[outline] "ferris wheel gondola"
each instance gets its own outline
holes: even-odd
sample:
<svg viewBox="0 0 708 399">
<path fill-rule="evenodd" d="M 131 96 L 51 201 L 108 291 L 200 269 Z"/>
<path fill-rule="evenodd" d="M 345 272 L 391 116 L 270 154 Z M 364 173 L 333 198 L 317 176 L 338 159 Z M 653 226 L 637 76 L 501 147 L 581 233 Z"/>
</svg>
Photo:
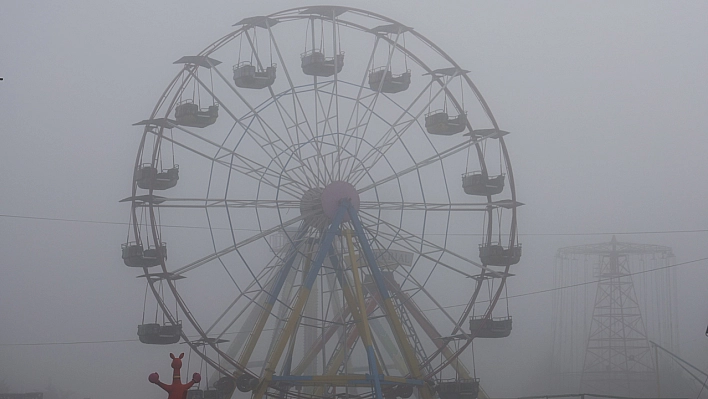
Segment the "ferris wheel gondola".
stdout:
<svg viewBox="0 0 708 399">
<path fill-rule="evenodd" d="M 391 65 L 393 56 L 397 53 L 402 53 L 404 61 L 404 71 L 398 74 L 393 74 L 390 66 L 383 66 L 370 70 L 368 76 L 369 89 L 391 94 L 398 93 L 406 90 L 410 87 L 411 81 L 411 72 L 408 68 L 408 58 L 405 49 L 405 33 L 410 30 L 408 27 L 396 24 L 389 24 L 375 27 L 370 31 L 380 35 L 386 35 L 389 48 L 387 60 L 387 64 Z M 403 42 L 402 51 L 396 51 L 399 41 Z"/>
</svg>

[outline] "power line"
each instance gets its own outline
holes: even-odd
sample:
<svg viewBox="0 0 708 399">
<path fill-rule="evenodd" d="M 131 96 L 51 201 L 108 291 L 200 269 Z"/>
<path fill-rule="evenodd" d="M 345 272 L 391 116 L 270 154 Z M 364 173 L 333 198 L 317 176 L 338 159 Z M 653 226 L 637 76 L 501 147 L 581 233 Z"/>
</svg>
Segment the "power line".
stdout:
<svg viewBox="0 0 708 399">
<path fill-rule="evenodd" d="M 698 233 L 707 233 L 708 229 L 689 229 L 685 230 L 664 230 L 642 231 L 618 232 L 597 232 L 563 233 L 520 233 L 519 236 L 596 236 L 619 235 L 665 234 Z M 131 223 L 125 222 L 105 221 L 81 219 L 59 218 L 19 215 L 0 214 L 0 217 L 8 218 L 21 219 L 78 223 L 116 225 L 128 226 Z M 164 228 L 207 229 L 210 227 L 202 226 L 174 225 L 160 225 Z M 484 234 L 466 233 L 448 233 L 447 236 L 481 236 Z M 240 231 L 261 232 L 262 230 L 258 229 L 238 228 L 234 228 L 233 230 Z M 213 227 L 212 230 L 232 230 L 224 227 Z M 426 235 L 445 235 L 445 233 L 426 233 Z"/>
<path fill-rule="evenodd" d="M 127 226 L 131 223 L 125 222 L 105 221 L 93 220 L 79 219 L 59 218 L 43 217 L 19 215 L 0 214 L 0 217 L 8 218 L 23 219 L 47 221 L 53 221 L 77 223 L 97 224 L 118 225 Z M 170 228 L 200 229 L 209 229 L 209 227 L 203 226 L 173 225 L 161 225 L 161 227 Z M 262 230 L 254 229 L 237 228 L 232 230 L 247 231 L 259 232 Z M 214 227 L 213 230 L 229 230 L 231 229 Z"/>
<path fill-rule="evenodd" d="M 51 342 L 29 343 L 20 343 L 0 344 L 0 346 L 44 346 L 67 345 L 90 344 L 120 343 L 125 342 L 129 342 L 140 341 L 137 339 L 128 339 L 124 340 L 109 340 L 87 341 L 83 341 L 61 342 Z"/>
<path fill-rule="evenodd" d="M 130 342 L 138 342 L 140 339 L 124 339 L 122 340 L 107 340 L 85 341 L 54 342 L 25 343 L 17 343 L 1 344 L 0 342 L 0 347 L 27 346 L 47 346 L 68 345 L 91 344 L 121 343 Z M 221 335 L 234 335 L 239 334 L 250 333 L 250 330 L 242 330 L 244 331 L 227 332 Z M 187 337 L 191 339 L 196 338 L 202 339 L 201 335 L 196 335 Z M 276 330 L 273 328 L 262 329 L 264 332 L 268 332 Z"/>
<path fill-rule="evenodd" d="M 0 344 L 0 347 L 6 346 L 40 346 L 63 345 L 92 344 L 118 343 L 125 342 L 135 342 L 139 339 L 130 339 L 128 340 L 110 340 L 88 341 L 60 342 L 28 343 Z M 595 283 L 599 281 L 608 280 L 612 278 L 601 279 L 573 284 L 565 286 L 552 288 L 514 295 L 506 297 L 509 299 L 540 294 L 554 291 L 586 285 Z M 647 270 L 630 273 L 625 276 L 629 276 L 647 273 L 685 265 L 708 260 L 708 257 L 702 258 Z M 467 304 L 460 304 L 442 307 L 442 309 L 446 309 L 467 306 Z M 439 308 L 434 308 L 422 310 L 425 312 L 439 310 Z M 235 334 L 247 332 L 248 331 L 240 331 L 226 334 Z M 481 301 L 477 303 L 484 303 L 489 301 Z"/>
<path fill-rule="evenodd" d="M 508 296 L 509 299 L 514 298 L 526 296 L 554 291 L 563 289 L 570 288 L 592 284 L 597 282 L 610 280 L 614 277 L 608 277 L 600 279 L 573 284 L 567 286 L 557 287 L 549 289 L 536 291 L 533 292 Z M 623 275 L 624 276 L 630 276 L 652 272 L 689 264 L 695 263 L 708 260 L 708 257 L 702 258 L 670 265 L 664 266 L 657 268 L 634 272 Z"/>
<path fill-rule="evenodd" d="M 535 295 L 554 291 L 597 283 L 598 282 L 612 279 L 611 277 L 609 278 L 605 278 L 573 284 L 565 286 L 557 287 L 525 293 L 508 296 L 505 298 L 509 299 Z M 622 276 L 629 276 L 647 273 L 666 269 L 675 267 L 699 262 L 708 260 L 708 257 L 702 258 L 657 268 L 629 273 Z M 457 305 L 451 305 L 442 307 L 442 309 L 446 309 L 467 306 L 467 304 L 459 304 Z M 430 311 L 439 310 L 439 308 L 424 309 L 423 311 Z M 477 303 L 485 303 L 490 301 L 478 301 Z"/>
</svg>

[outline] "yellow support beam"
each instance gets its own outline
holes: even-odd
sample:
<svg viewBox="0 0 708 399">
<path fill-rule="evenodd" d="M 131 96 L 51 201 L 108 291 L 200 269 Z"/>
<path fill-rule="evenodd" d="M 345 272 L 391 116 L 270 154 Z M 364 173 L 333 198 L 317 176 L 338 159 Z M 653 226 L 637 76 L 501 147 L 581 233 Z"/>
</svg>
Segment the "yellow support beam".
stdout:
<svg viewBox="0 0 708 399">
<path fill-rule="evenodd" d="M 270 289 L 272 291 L 267 293 L 267 297 L 252 331 L 247 340 L 245 347 L 238 359 L 238 363 L 243 366 L 247 365 L 264 329 L 266 323 L 271 313 L 277 298 L 291 268 L 297 257 L 297 249 L 304 234 L 305 230 L 301 229 L 298 233 L 293 248 L 288 252 L 289 258 L 283 265 L 279 275 L 277 275 L 273 285 Z M 234 372 L 235 377 L 240 375 L 238 370 Z"/>
<path fill-rule="evenodd" d="M 351 290 L 341 265 L 334 262 L 339 263 L 339 259 L 331 259 L 336 257 L 335 253 L 330 253 L 331 264 L 335 268 L 338 280 L 342 289 L 345 301 L 356 324 L 358 331 L 368 331 L 367 317 L 364 315 L 366 311 L 363 304 L 363 300 L 358 302 Z M 329 367 L 324 371 L 323 375 L 334 375 L 343 361 L 347 351 L 348 347 L 346 344 L 338 347 L 338 351 L 330 357 Z M 313 393 L 317 396 L 322 394 L 323 387 L 320 387 Z M 344 231 L 350 241 L 351 235 L 348 229 Z M 365 346 L 368 341 L 364 341 Z"/>
<path fill-rule="evenodd" d="M 358 266 L 358 261 L 355 254 L 355 249 L 352 238 L 351 230 L 347 229 L 344 232 L 346 238 L 350 261 L 352 269 L 355 290 L 356 294 L 357 304 L 360 311 L 358 314 L 359 321 L 357 323 L 364 345 L 368 346 L 372 345 L 372 340 L 368 322 L 368 315 L 366 315 L 366 309 L 362 287 Z"/>
<path fill-rule="evenodd" d="M 363 386 L 369 386 L 370 382 L 365 382 L 370 375 L 366 374 L 341 374 L 339 375 L 330 375 L 332 376 L 318 375 L 308 376 L 304 379 L 291 380 L 298 386 L 350 386 L 357 382 L 356 385 Z M 404 384 L 408 382 L 407 378 L 401 377 L 387 376 L 381 379 L 383 381 L 395 384 Z M 291 381 L 288 379 L 277 379 L 277 381 Z"/>
<path fill-rule="evenodd" d="M 247 341 L 246 345 L 237 362 L 242 365 L 247 365 L 258 341 L 258 339 L 263 330 L 272 310 L 274 304 L 266 302 L 263 307 L 259 315 L 259 317 Z"/>
<path fill-rule="evenodd" d="M 268 388 L 284 350 L 290 338 L 294 335 L 300 319 L 304 307 L 309 297 L 313 285 L 320 271 L 323 262 L 330 246 L 331 246 L 343 220 L 348 204 L 344 204 L 339 207 L 335 216 L 327 230 L 306 277 L 298 292 L 296 300 L 288 319 L 271 352 L 268 358 L 259 384 L 253 394 L 252 399 L 262 399 Z"/>
<path fill-rule="evenodd" d="M 387 320 L 394 334 L 394 337 L 403 355 L 409 369 L 411 376 L 416 379 L 422 379 L 422 375 L 419 364 L 413 349 L 403 328 L 400 320 L 394 308 L 393 303 L 386 287 L 381 271 L 378 267 L 377 263 L 370 246 L 366 238 L 365 233 L 355 209 L 349 208 L 348 212 L 350 216 L 352 224 L 359 239 L 360 244 L 371 270 L 371 274 L 375 281 L 382 301 Z M 427 384 L 419 389 L 422 399 L 429 399 L 433 396 Z"/>
<path fill-rule="evenodd" d="M 260 383 L 253 395 L 253 399 L 261 399 L 264 395 L 272 378 L 275 373 L 275 369 L 285 348 L 290 338 L 294 333 L 299 320 L 300 316 L 309 296 L 310 289 L 302 285 L 298 293 L 297 299 L 289 318 L 283 330 L 279 336 L 268 360 Z"/>
<path fill-rule="evenodd" d="M 354 246 L 352 241 L 351 230 L 343 229 L 347 242 L 350 260 L 354 276 L 355 296 L 346 278 L 344 271 L 340 265 L 332 265 L 338 270 L 336 270 L 344 296 L 350 311 L 356 324 L 357 331 L 362 338 L 362 342 L 366 348 L 373 348 L 372 340 L 368 322 L 368 316 L 362 290 L 358 269 L 358 264 L 354 252 Z M 349 348 L 345 340 L 345 345 L 340 346 L 337 351 L 331 356 L 328 369 L 324 371 L 324 375 L 334 375 L 342 363 L 345 359 L 346 352 Z M 381 370 L 379 359 L 376 359 L 376 370 Z M 315 395 L 321 394 L 322 387 L 315 391 Z"/>
</svg>

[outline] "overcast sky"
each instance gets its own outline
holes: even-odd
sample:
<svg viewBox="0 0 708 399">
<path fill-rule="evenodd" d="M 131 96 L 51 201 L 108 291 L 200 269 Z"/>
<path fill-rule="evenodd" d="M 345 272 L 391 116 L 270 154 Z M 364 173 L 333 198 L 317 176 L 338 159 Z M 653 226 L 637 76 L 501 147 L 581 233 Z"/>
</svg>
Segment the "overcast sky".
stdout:
<svg viewBox="0 0 708 399">
<path fill-rule="evenodd" d="M 152 370 L 169 376 L 167 348 L 143 345 L 133 340 L 142 312 L 144 285 L 122 266 L 119 249 L 126 236 L 129 207 L 116 201 L 130 195 L 132 171 L 141 131 L 130 124 L 147 117 L 177 69 L 171 63 L 183 55 L 196 53 L 233 29 L 231 25 L 247 16 L 262 15 L 305 4 L 289 1 L 247 2 L 225 1 L 141 1 L 103 2 L 71 0 L 56 2 L 5 0 L 0 11 L 0 187 L 0 378 L 14 391 L 43 390 L 50 382 L 83 398 L 162 397 L 163 393 L 145 380 Z M 529 2 L 429 1 L 335 1 L 333 3 L 371 10 L 409 25 L 441 47 L 466 70 L 485 97 L 502 129 L 512 132 L 507 138 L 521 208 L 518 221 L 525 254 L 509 284 L 510 295 L 552 288 L 553 259 L 558 247 L 608 241 L 613 233 L 648 232 L 617 236 L 624 241 L 671 246 L 679 263 L 708 257 L 707 167 L 708 133 L 708 2 L 702 1 L 533 1 Z M 510 301 L 515 330 L 508 339 L 484 342 L 479 355 L 490 360 L 478 372 L 489 394 L 506 397 L 545 392 L 533 368 L 550 357 L 550 293 Z M 708 320 L 707 261 L 678 266 L 679 329 L 683 356 L 708 370 L 705 330 Z M 112 224 L 24 219 L 13 216 L 116 222 Z M 29 346 L 24 344 L 125 340 L 129 342 Z"/>
</svg>

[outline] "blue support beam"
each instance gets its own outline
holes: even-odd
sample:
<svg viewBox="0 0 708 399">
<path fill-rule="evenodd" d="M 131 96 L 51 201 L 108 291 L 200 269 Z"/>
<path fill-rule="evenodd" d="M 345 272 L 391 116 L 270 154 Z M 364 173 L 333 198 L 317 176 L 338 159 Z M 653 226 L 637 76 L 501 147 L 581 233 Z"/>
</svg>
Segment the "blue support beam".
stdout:
<svg viewBox="0 0 708 399">
<path fill-rule="evenodd" d="M 340 205 L 335 216 L 327 230 L 322 240 L 319 245 L 318 251 L 304 280 L 303 285 L 309 290 L 311 289 L 317 276 L 330 247 L 332 246 L 334 239 L 340 230 L 340 226 L 350 203 L 343 201 Z"/>
<path fill-rule="evenodd" d="M 295 260 L 297 256 L 299 246 L 308 228 L 303 224 L 298 231 L 286 258 L 286 263 L 280 271 L 279 274 L 268 295 L 266 302 L 271 305 L 275 303 L 284 284 Z"/>
<path fill-rule="evenodd" d="M 390 299 L 390 295 L 385 283 L 384 277 L 376 261 L 376 259 L 362 226 L 356 210 L 349 206 L 348 211 L 351 221 L 360 244 L 380 294 L 383 300 Z"/>
</svg>

